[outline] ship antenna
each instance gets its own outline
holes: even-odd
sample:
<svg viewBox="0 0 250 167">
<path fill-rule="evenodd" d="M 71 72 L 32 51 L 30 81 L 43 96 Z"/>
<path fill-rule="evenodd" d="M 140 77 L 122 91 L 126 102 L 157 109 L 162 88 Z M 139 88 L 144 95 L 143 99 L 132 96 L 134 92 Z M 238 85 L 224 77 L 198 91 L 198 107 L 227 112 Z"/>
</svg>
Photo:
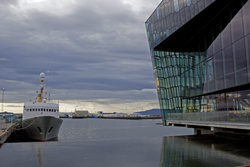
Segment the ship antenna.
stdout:
<svg viewBox="0 0 250 167">
<path fill-rule="evenodd" d="M 43 92 L 44 88 L 43 83 L 45 81 L 44 77 L 45 79 L 45 75 L 46 74 L 42 73 L 40 75 L 40 80 L 37 80 L 41 82 L 41 85 L 40 92 L 37 97 L 37 102 L 42 102 L 43 100 Z"/>
</svg>

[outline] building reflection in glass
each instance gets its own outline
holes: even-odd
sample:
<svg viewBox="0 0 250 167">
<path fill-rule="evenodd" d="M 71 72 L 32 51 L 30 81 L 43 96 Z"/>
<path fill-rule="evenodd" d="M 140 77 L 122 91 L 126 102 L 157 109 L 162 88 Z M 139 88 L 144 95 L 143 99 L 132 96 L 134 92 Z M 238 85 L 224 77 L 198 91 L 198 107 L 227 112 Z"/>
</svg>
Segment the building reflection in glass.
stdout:
<svg viewBox="0 0 250 167">
<path fill-rule="evenodd" d="M 216 138 L 213 136 L 184 136 L 182 137 L 164 137 L 163 140 L 160 165 L 162 167 L 188 167 L 192 166 L 193 167 L 205 167 L 212 166 L 217 167 L 241 166 L 245 164 L 250 165 L 250 157 L 249 152 L 250 150 L 248 141 L 235 140 L 231 140 L 222 138 Z"/>
</svg>

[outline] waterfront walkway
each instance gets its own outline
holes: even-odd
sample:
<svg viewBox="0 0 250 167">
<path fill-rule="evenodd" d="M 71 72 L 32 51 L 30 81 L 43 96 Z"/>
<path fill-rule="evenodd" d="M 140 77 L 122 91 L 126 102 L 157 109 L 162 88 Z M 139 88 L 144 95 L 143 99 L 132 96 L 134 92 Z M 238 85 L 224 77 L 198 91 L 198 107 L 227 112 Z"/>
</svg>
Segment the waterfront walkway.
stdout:
<svg viewBox="0 0 250 167">
<path fill-rule="evenodd" d="M 10 123 L 5 123 L 4 121 L 0 120 L 0 137 L 5 131 L 6 130 L 10 127 L 12 127 L 10 126 L 14 124 Z"/>
<path fill-rule="evenodd" d="M 4 143 L 8 138 L 11 134 L 15 128 L 15 124 L 11 123 L 5 123 L 5 120 L 0 120 L 0 145 Z"/>
</svg>

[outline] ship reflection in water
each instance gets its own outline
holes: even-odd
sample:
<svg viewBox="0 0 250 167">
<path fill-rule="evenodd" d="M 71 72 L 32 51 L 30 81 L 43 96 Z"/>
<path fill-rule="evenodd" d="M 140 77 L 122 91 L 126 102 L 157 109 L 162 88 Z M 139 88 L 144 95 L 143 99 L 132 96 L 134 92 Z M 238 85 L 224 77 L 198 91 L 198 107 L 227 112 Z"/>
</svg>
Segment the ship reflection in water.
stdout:
<svg viewBox="0 0 250 167">
<path fill-rule="evenodd" d="M 219 166 L 218 167 L 226 166 L 225 167 L 241 166 L 245 164 L 250 165 L 250 146 L 249 148 L 250 141 L 243 140 L 227 139 L 221 137 L 207 136 L 183 136 L 181 137 L 164 137 L 163 140 L 160 165 L 162 167 L 196 167 Z"/>
<path fill-rule="evenodd" d="M 42 158 L 41 147 L 39 146 L 38 145 L 36 149 L 37 151 L 38 163 L 38 167 L 42 167 Z"/>
</svg>

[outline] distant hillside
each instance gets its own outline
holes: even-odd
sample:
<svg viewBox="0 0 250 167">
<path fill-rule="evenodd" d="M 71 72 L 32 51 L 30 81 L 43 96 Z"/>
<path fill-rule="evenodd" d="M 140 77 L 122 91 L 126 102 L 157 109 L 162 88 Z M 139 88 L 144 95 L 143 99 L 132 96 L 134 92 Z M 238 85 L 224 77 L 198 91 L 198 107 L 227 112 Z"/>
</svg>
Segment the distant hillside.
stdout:
<svg viewBox="0 0 250 167">
<path fill-rule="evenodd" d="M 161 115 L 161 113 L 160 109 L 150 109 L 152 110 L 148 110 L 139 112 L 134 112 L 142 115 Z"/>
</svg>

